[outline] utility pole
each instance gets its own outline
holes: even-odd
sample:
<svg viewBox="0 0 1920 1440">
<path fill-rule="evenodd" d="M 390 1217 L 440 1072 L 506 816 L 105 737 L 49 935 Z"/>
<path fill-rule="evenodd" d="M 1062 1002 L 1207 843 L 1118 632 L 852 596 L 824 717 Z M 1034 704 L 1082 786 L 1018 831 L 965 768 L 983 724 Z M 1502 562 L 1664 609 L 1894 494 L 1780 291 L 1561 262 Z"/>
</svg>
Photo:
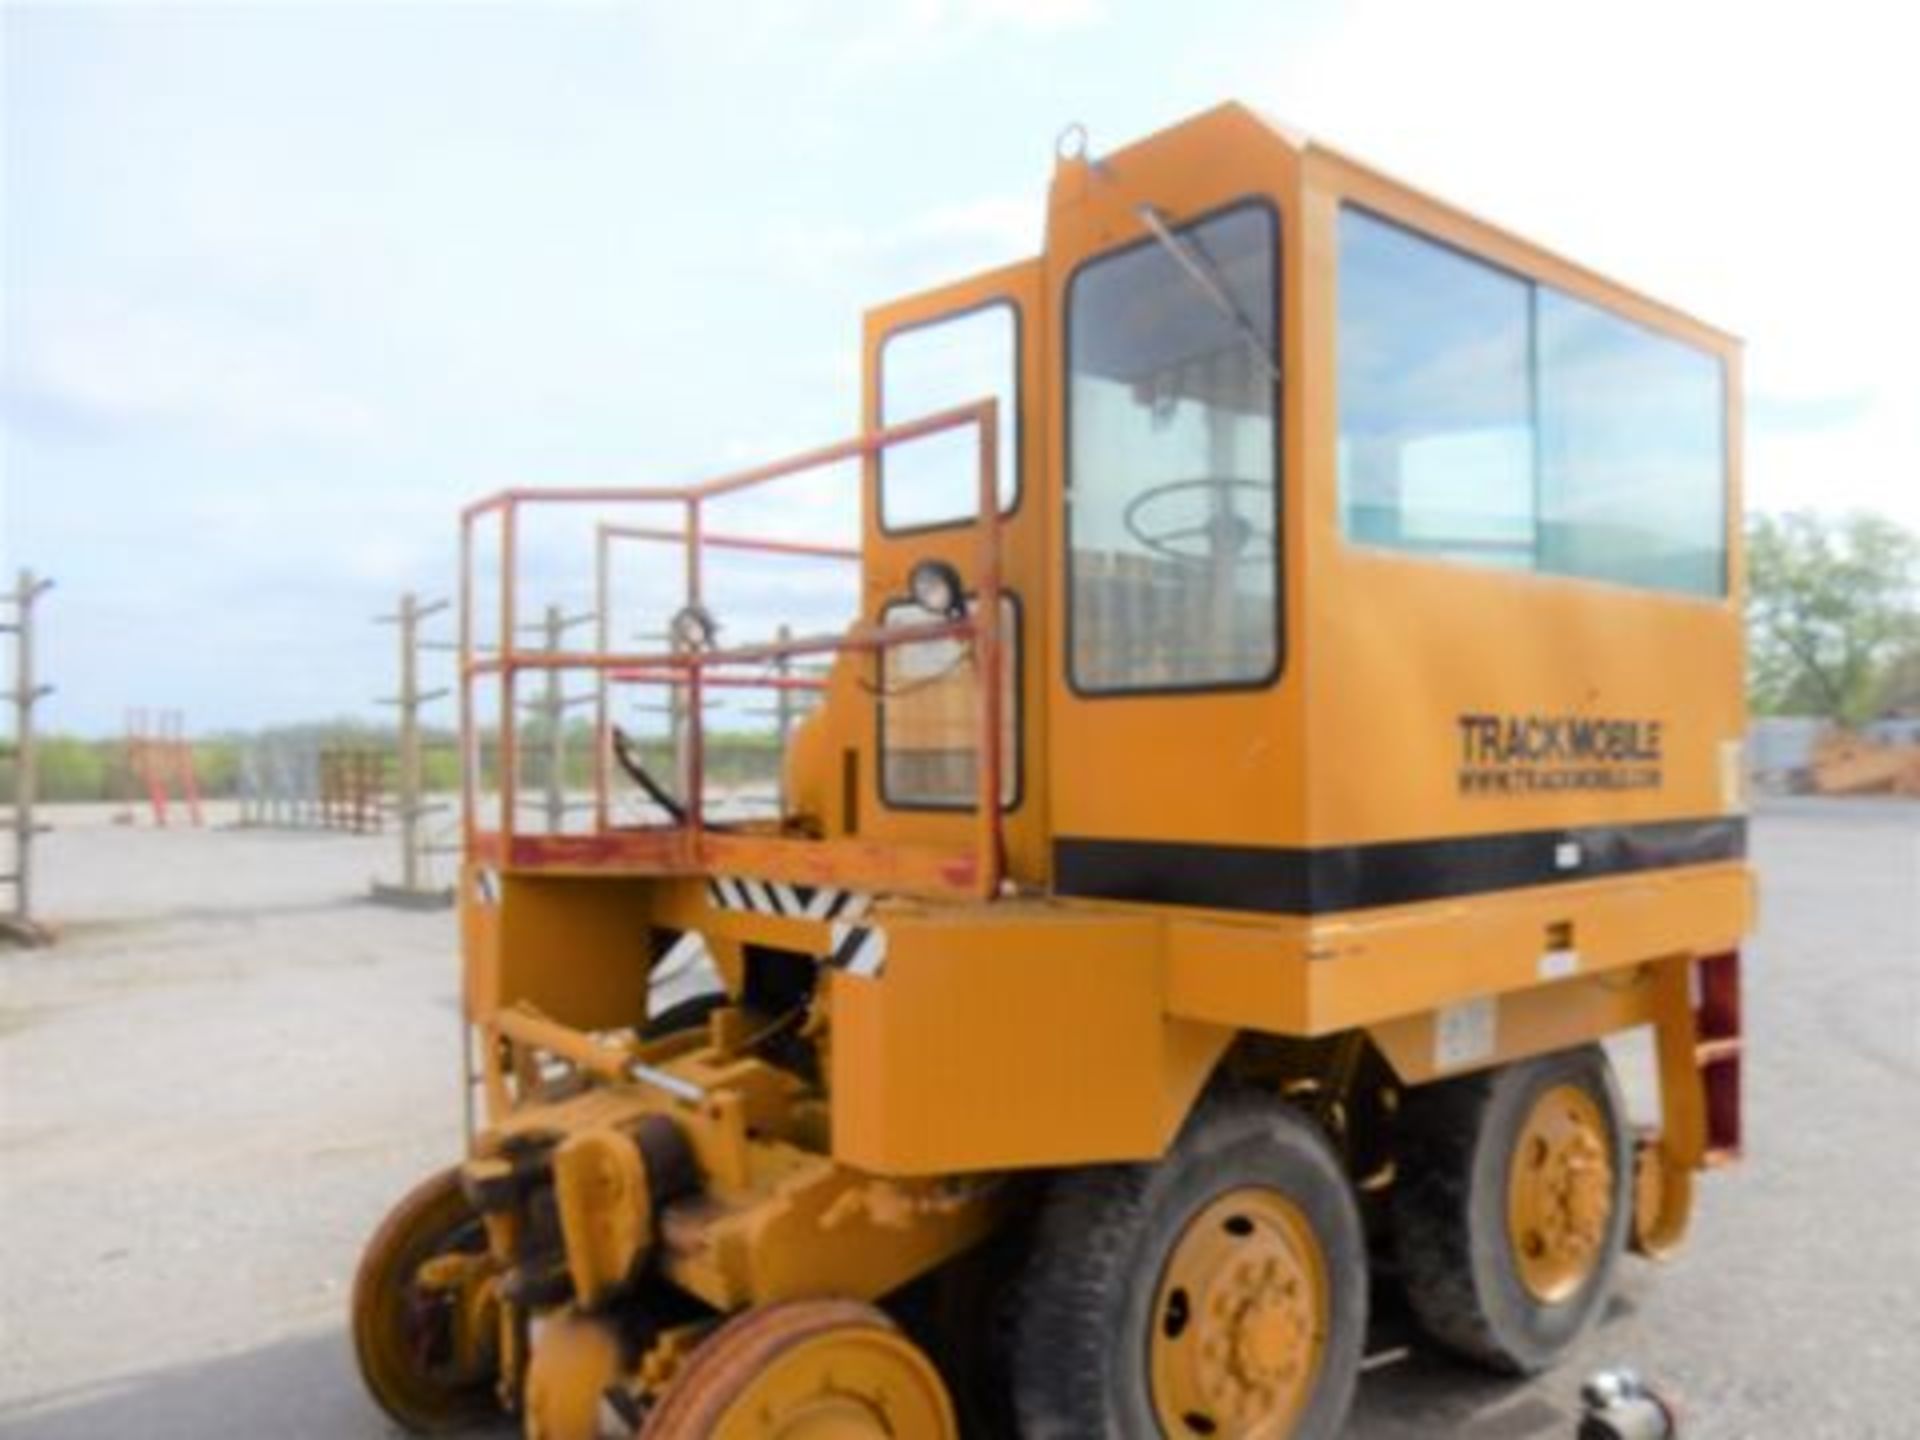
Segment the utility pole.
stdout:
<svg viewBox="0 0 1920 1440">
<path fill-rule="evenodd" d="M 776 815 L 783 816 L 787 813 L 786 774 L 786 759 L 794 716 L 792 691 L 788 683 L 794 670 L 792 656 L 782 651 L 775 660 L 777 684 L 775 692 L 776 718 L 778 741 L 775 762 Z M 783 624 L 778 627 L 777 640 L 782 647 L 792 640 L 792 631 L 789 625 Z"/>
<path fill-rule="evenodd" d="M 12 890 L 12 908 L 0 917 L 0 933 L 22 944 L 45 944 L 51 939 L 50 933 L 32 919 L 32 847 L 35 836 L 45 828 L 35 823 L 34 813 L 37 791 L 34 719 L 35 705 L 52 692 L 52 686 L 36 683 L 33 635 L 35 603 L 54 583 L 23 569 L 8 600 L 12 609 L 12 619 L 0 623 L 0 631 L 15 636 L 14 684 L 6 696 L 14 708 L 13 869 L 0 877 Z"/>
<path fill-rule="evenodd" d="M 558 668 L 548 668 L 542 694 L 525 705 L 546 726 L 543 801 L 546 833 L 563 834 L 568 813 L 577 807 L 568 801 L 566 790 L 567 739 L 567 713 L 576 706 L 599 703 L 599 693 L 569 696 L 564 692 L 564 676 Z M 570 629 L 598 621 L 596 612 L 567 615 L 559 604 L 549 604 L 536 627 L 546 652 L 557 655 L 565 650 L 565 636 Z"/>
<path fill-rule="evenodd" d="M 429 804 L 425 798 L 424 755 L 420 722 L 421 707 L 451 693 L 446 687 L 423 691 L 420 684 L 419 655 L 426 646 L 419 633 L 420 622 L 448 608 L 446 599 L 422 604 L 413 591 L 402 595 L 397 613 L 376 617 L 376 623 L 396 624 L 399 633 L 399 693 L 383 702 L 396 706 L 398 762 L 396 808 L 401 850 L 401 881 L 397 886 L 374 883 L 374 898 L 394 903 L 428 908 L 452 903 L 452 888 L 433 888 L 427 880 L 425 859 L 429 849 L 423 821 L 430 812 L 444 807 Z"/>
<path fill-rule="evenodd" d="M 548 727 L 548 750 L 545 793 L 546 827 L 549 834 L 561 834 L 565 825 L 566 706 L 560 671 L 550 668 L 545 675 L 545 717 Z M 563 649 L 565 624 L 561 607 L 550 603 L 546 608 L 544 622 L 546 648 L 551 653 Z"/>
</svg>

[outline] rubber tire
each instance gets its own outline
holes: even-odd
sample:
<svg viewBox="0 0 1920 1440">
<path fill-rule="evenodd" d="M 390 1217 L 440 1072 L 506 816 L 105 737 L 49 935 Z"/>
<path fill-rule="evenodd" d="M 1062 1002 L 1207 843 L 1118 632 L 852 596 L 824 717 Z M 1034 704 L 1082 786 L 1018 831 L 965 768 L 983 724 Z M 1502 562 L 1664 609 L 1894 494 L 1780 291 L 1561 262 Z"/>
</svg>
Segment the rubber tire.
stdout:
<svg viewBox="0 0 1920 1440">
<path fill-rule="evenodd" d="M 965 1440 L 1011 1440 L 1019 1434 L 1014 1417 L 1010 1375 L 1014 1321 L 1021 1277 L 1027 1266 L 1035 1211 L 1043 1193 L 1043 1177 L 1029 1173 L 1018 1178 L 1007 1200 L 1007 1216 L 985 1241 L 886 1300 L 886 1308 L 935 1364 L 946 1380 Z"/>
<path fill-rule="evenodd" d="M 1409 1304 L 1421 1329 L 1440 1347 L 1479 1366 L 1504 1374 L 1531 1375 L 1556 1364 L 1596 1320 L 1606 1300 L 1631 1220 L 1631 1154 L 1622 1100 L 1607 1057 L 1598 1045 L 1588 1045 L 1417 1088 L 1406 1095 L 1397 1122 L 1397 1176 L 1390 1202 L 1396 1251 Z M 1564 1301 L 1546 1304 L 1526 1292 L 1518 1277 L 1506 1217 L 1508 1181 L 1516 1136 L 1539 1093 L 1559 1084 L 1575 1084 L 1593 1098 L 1612 1134 L 1613 1208 L 1599 1260 L 1583 1286 Z"/>
<path fill-rule="evenodd" d="M 357 1364 L 370 1397 L 401 1427 L 417 1435 L 459 1432 L 501 1414 L 492 1378 L 453 1388 L 404 1366 L 396 1368 L 382 1334 L 388 1297 L 425 1260 L 448 1249 L 448 1242 L 481 1222 L 461 1190 L 458 1172 L 450 1167 L 427 1177 L 393 1207 L 366 1246 L 355 1277 L 351 1302 L 351 1325 Z"/>
<path fill-rule="evenodd" d="M 1030 1265 L 1019 1290 L 1012 1359 L 1014 1402 L 1023 1440 L 1162 1440 L 1149 1389 L 1148 1359 L 1155 1293 L 1171 1249 L 1191 1217 L 1222 1192 L 1250 1184 L 1274 1186 L 1298 1204 L 1324 1248 L 1330 1294 L 1330 1325 L 1320 1378 L 1291 1440 L 1320 1440 L 1340 1434 L 1355 1391 L 1367 1324 L 1367 1258 L 1362 1226 L 1350 1184 L 1329 1143 L 1307 1119 L 1275 1098 L 1250 1092 L 1209 1095 L 1196 1110 L 1166 1156 L 1158 1162 L 1065 1172 L 1055 1180 L 1038 1216 Z"/>
</svg>

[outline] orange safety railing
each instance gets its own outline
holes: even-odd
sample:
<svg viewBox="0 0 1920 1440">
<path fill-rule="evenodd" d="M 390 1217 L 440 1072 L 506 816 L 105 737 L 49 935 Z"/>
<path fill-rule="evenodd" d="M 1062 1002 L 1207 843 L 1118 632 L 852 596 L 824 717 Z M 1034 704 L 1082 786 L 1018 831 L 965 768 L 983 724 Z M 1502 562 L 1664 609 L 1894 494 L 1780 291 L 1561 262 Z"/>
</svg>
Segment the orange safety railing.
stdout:
<svg viewBox="0 0 1920 1440">
<path fill-rule="evenodd" d="M 634 667 L 601 671 L 595 695 L 596 747 L 594 758 L 595 814 L 602 830 L 611 824 L 609 775 L 612 750 L 610 684 L 665 685 L 677 696 L 687 687 L 687 675 L 681 671 Z M 595 603 L 599 648 L 606 651 L 611 641 L 612 594 L 612 546 L 619 541 L 664 544 L 684 549 L 688 536 L 684 530 L 602 522 L 595 529 Z M 704 533 L 700 536 L 703 548 L 857 563 L 863 558 L 859 548 L 791 540 Z M 780 674 L 743 676 L 709 673 L 702 680 L 703 689 L 732 689 L 824 693 L 827 682 L 817 677 Z"/>
<path fill-rule="evenodd" d="M 1001 876 L 1002 705 L 1000 508 L 998 502 L 997 401 L 988 399 L 689 487 L 508 489 L 462 511 L 459 649 L 463 838 L 469 864 L 658 873 L 730 873 L 777 881 L 986 898 L 998 893 Z M 801 542 L 706 533 L 703 508 L 710 501 L 831 465 L 874 457 L 889 447 L 969 427 L 977 433 L 979 488 L 971 614 L 922 624 L 883 626 L 860 621 L 844 633 L 725 648 L 623 653 L 608 643 L 605 546 L 620 536 L 682 545 L 685 558 L 685 606 L 702 603 L 702 557 L 708 547 L 853 559 L 858 551 Z M 710 688 L 771 687 L 780 677 L 738 674 L 740 668 L 805 655 L 868 653 L 938 639 L 969 641 L 978 682 L 976 820 L 972 844 L 965 850 L 712 829 L 705 813 L 703 698 Z M 610 681 L 669 684 L 685 692 L 688 729 L 683 823 L 617 828 L 610 821 L 609 723 L 603 702 L 596 733 L 594 830 L 588 835 L 523 834 L 518 828 L 517 678 L 525 672 L 593 671 L 602 689 Z M 602 525 L 596 532 L 596 585 L 602 622 L 598 649 L 576 652 L 525 649 L 518 642 L 518 540 L 522 510 L 537 506 L 627 505 L 650 503 L 681 505 L 684 524 L 679 529 Z M 499 679 L 497 768 L 500 788 L 498 828 L 481 825 L 476 682 L 489 676 Z M 474 597 L 475 531 L 489 516 L 498 516 L 500 552 L 498 639 L 482 645 Z"/>
</svg>

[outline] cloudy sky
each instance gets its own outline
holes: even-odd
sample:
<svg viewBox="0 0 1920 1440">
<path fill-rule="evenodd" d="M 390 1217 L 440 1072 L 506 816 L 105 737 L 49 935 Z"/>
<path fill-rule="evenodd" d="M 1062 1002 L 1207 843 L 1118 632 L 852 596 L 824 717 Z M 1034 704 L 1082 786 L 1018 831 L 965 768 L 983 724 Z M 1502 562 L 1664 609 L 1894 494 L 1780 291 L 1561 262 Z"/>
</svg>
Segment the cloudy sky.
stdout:
<svg viewBox="0 0 1920 1440">
<path fill-rule="evenodd" d="M 52 725 L 110 733 L 129 705 L 184 707 L 199 728 L 361 712 L 390 684 L 390 637 L 369 622 L 401 589 L 447 590 L 457 504 L 506 483 L 670 483 L 847 433 L 857 424 L 858 315 L 864 304 L 1036 250 L 1055 134 L 1076 119 L 1110 147 L 1226 98 L 1240 98 L 1749 339 L 1749 496 L 1764 507 L 1873 505 L 1920 526 L 1920 243 L 1911 184 L 1920 102 L 1897 6 L 1643 3 L 1127 3 L 1123 0 L 905 0 L 743 4 L 97 6 L 0 4 L 0 560 L 58 576 L 46 618 Z"/>
</svg>

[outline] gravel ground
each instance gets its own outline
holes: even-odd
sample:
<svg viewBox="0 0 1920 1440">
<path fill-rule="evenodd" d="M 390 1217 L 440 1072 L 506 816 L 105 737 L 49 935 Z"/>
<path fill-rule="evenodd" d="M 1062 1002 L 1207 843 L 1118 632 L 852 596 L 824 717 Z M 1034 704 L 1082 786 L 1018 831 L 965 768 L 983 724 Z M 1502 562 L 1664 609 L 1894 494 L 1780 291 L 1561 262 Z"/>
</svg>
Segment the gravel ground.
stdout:
<svg viewBox="0 0 1920 1440">
<path fill-rule="evenodd" d="M 63 921 L 58 948 L 0 954 L 0 1435 L 374 1437 L 390 1433 L 360 1393 L 341 1324 L 346 1288 L 363 1239 L 395 1195 L 457 1151 L 459 1128 L 454 933 L 449 915 L 380 909 L 359 898 L 392 864 L 392 840 L 308 834 L 115 827 L 104 812 L 58 812 L 42 850 L 43 912 Z M 1691 1436 L 1896 1437 L 1920 1433 L 1910 1387 L 1920 1368 L 1920 1146 L 1920 805 L 1802 802 L 1772 805 L 1754 825 L 1763 882 L 1763 930 L 1749 961 L 1749 1164 L 1704 1182 L 1694 1245 L 1670 1267 L 1633 1265 L 1607 1320 L 1568 1366 L 1523 1387 L 1482 1380 L 1414 1350 L 1402 1360 L 1394 1317 L 1384 1318 L 1352 1432 L 1361 1438 L 1569 1436 L 1578 1377 L 1601 1364 L 1632 1363 L 1684 1397 Z"/>
</svg>

